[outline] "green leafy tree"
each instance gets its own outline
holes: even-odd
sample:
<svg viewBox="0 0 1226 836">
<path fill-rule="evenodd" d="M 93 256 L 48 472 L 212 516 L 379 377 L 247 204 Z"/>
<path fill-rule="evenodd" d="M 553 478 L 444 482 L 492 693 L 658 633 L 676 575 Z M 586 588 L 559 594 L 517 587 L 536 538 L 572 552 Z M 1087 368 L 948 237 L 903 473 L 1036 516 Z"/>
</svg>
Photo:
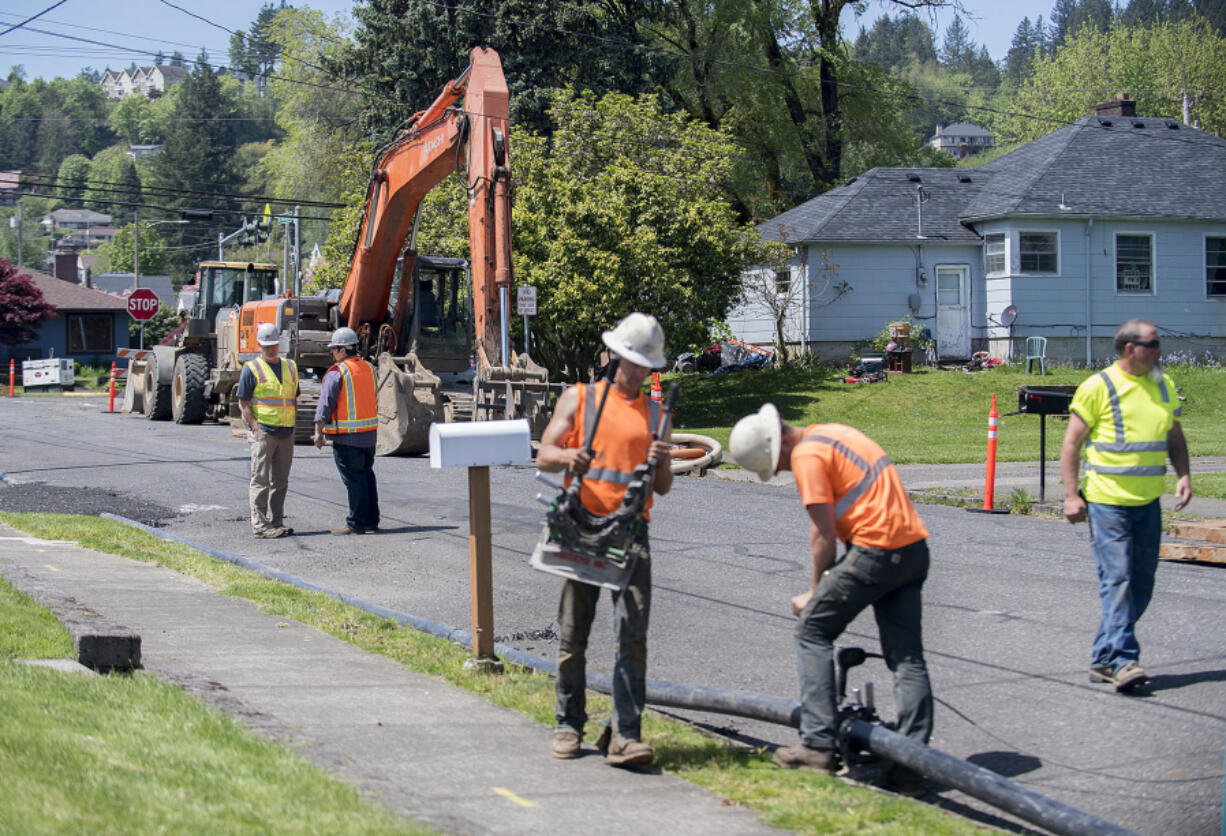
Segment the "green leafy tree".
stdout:
<svg viewBox="0 0 1226 836">
<path fill-rule="evenodd" d="M 159 234 L 158 229 L 141 223 L 139 235 L 139 245 L 140 273 L 144 275 L 166 275 L 170 267 L 166 239 Z M 131 272 L 133 263 L 133 228 L 130 224 L 117 230 L 111 242 L 99 246 L 99 259 L 96 265 L 98 272 Z"/>
<path fill-rule="evenodd" d="M 64 198 L 74 202 L 83 196 L 91 165 L 89 158 L 79 154 L 68 156 L 61 164 L 56 179 L 56 191 Z"/>
<path fill-rule="evenodd" d="M 58 201 L 23 196 L 20 200 L 22 205 L 21 240 L 19 247 L 19 230 L 16 226 L 17 211 L 16 207 L 0 209 L 0 257 L 18 266 L 20 249 L 21 265 L 40 265 L 44 263 L 48 249 L 48 239 L 40 230 L 38 220 L 54 207 Z"/>
<path fill-rule="evenodd" d="M 129 318 L 129 344 L 134 346 L 140 344 L 142 324 L 144 329 L 143 340 L 144 346 L 148 347 L 160 344 L 169 332 L 181 324 L 181 318 L 176 308 L 170 305 L 162 304 L 157 313 L 149 320 L 141 322 Z"/>
<path fill-rule="evenodd" d="M 37 335 L 35 328 L 46 321 L 58 317 L 54 307 L 47 303 L 41 291 L 30 279 L 27 274 L 21 273 L 8 261 L 0 260 L 0 344 L 12 347 L 35 339 Z"/>
<path fill-rule="evenodd" d="M 128 157 L 126 146 L 121 144 L 110 147 L 98 153 L 90 163 L 84 194 L 87 207 L 110 214 L 117 218 L 131 218 L 133 207 L 120 204 L 139 204 L 141 200 L 141 181 L 133 160 Z"/>
</svg>

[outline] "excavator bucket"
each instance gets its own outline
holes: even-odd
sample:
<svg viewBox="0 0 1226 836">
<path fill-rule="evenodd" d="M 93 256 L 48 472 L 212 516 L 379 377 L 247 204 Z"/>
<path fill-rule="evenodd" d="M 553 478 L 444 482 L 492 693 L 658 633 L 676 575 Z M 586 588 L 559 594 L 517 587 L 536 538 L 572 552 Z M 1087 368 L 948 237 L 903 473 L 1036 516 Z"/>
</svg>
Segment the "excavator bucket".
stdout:
<svg viewBox="0 0 1226 836">
<path fill-rule="evenodd" d="M 450 404 L 443 396 L 440 379 L 419 363 L 415 353 L 397 358 L 386 352 L 379 356 L 377 375 L 377 387 L 378 433 L 376 451 L 377 455 L 419 455 L 429 451 L 429 430 L 431 423 L 451 421 Z"/>
<path fill-rule="evenodd" d="M 532 438 L 538 441 L 550 419 L 554 396 L 560 394 L 565 384 L 549 382 L 547 370 L 533 361 L 527 354 L 514 355 L 510 366 L 481 364 L 482 368 L 474 383 L 474 420 L 519 419 L 528 419 Z M 484 352 L 479 352 L 480 359 L 484 361 Z"/>
</svg>

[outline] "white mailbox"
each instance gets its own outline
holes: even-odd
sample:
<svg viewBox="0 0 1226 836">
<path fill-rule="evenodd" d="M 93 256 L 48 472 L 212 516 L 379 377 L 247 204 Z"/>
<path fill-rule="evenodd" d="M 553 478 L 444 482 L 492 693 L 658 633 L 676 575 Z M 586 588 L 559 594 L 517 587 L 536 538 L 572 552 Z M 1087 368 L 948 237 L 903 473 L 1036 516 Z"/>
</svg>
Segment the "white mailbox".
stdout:
<svg viewBox="0 0 1226 836">
<path fill-rule="evenodd" d="M 455 423 L 433 423 L 429 431 L 430 464 L 432 468 L 453 467 L 474 467 L 511 464 L 526 464 L 532 461 L 529 422 L 525 419 Z"/>
</svg>

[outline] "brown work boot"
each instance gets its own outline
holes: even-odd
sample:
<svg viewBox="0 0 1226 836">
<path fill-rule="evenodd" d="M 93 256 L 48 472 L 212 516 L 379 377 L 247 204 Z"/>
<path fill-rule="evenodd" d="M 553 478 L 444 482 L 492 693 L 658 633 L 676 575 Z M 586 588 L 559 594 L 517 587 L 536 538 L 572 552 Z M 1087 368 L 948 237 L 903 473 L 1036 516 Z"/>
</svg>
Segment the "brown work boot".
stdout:
<svg viewBox="0 0 1226 836">
<path fill-rule="evenodd" d="M 1129 661 L 1115 672 L 1114 679 L 1116 692 L 1125 693 L 1148 681 L 1148 676 L 1140 665 L 1134 661 Z"/>
<path fill-rule="evenodd" d="M 555 732 L 552 743 L 552 753 L 555 758 L 564 759 L 571 759 L 578 758 L 581 754 L 581 737 L 573 731 L 567 730 L 560 730 Z"/>
<path fill-rule="evenodd" d="M 650 745 L 640 740 L 628 739 L 618 736 L 614 736 L 609 745 L 606 757 L 608 764 L 616 766 L 638 766 L 652 764 L 654 757 L 654 752 Z"/>
<path fill-rule="evenodd" d="M 1103 666 L 1092 666 L 1089 671 L 1089 681 L 1092 683 L 1098 683 L 1115 684 L 1115 677 L 1113 669 L 1108 665 Z"/>
<path fill-rule="evenodd" d="M 839 770 L 839 761 L 836 751 L 828 749 L 812 749 L 800 744 L 792 746 L 777 749 L 773 757 L 774 763 L 781 767 L 791 769 L 802 769 L 834 775 Z"/>
</svg>

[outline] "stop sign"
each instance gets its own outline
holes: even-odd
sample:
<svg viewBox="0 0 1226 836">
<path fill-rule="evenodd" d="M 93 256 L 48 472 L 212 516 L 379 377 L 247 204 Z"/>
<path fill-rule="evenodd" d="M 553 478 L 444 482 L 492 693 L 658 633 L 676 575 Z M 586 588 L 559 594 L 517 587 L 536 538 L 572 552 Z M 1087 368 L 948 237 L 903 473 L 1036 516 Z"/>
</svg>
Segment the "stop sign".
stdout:
<svg viewBox="0 0 1226 836">
<path fill-rule="evenodd" d="M 138 321 L 144 321 L 152 319 L 158 312 L 160 305 L 160 301 L 154 292 L 146 288 L 138 288 L 129 295 L 127 301 L 127 309 L 132 318 Z"/>
</svg>

